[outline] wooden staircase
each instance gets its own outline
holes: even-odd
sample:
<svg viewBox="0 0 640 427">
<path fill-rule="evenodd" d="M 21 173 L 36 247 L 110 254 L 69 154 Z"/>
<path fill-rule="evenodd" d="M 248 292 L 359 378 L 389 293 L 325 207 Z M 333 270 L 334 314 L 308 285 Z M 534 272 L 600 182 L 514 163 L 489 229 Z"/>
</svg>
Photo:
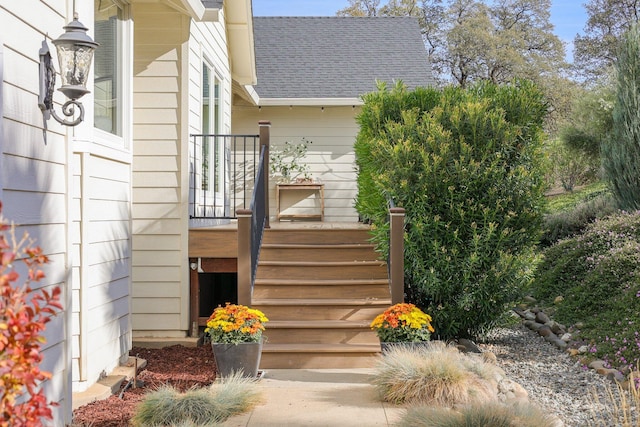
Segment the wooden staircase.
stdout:
<svg viewBox="0 0 640 427">
<path fill-rule="evenodd" d="M 369 326 L 374 317 L 384 311 L 391 303 L 387 264 L 380 260 L 369 241 L 370 236 L 366 228 L 357 229 L 320 228 L 274 229 L 265 230 L 251 305 L 263 311 L 270 321 L 265 332 L 267 341 L 263 348 L 260 368 L 344 368 L 373 366 L 380 351 L 379 339 Z"/>
</svg>

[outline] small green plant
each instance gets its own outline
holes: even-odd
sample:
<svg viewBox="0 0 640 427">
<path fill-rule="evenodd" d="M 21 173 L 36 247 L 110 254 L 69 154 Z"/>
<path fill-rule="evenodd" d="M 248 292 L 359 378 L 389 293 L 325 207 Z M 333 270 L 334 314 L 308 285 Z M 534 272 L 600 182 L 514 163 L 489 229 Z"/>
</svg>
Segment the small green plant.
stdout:
<svg viewBox="0 0 640 427">
<path fill-rule="evenodd" d="M 581 233 L 588 225 L 597 219 L 601 219 L 613 214 L 618 211 L 615 201 L 610 193 L 605 192 L 583 202 L 578 204 L 572 209 L 546 215 L 544 221 L 544 231 L 541 237 L 540 242 L 541 246 L 546 247 L 564 238 Z"/>
<path fill-rule="evenodd" d="M 245 412 L 260 402 L 261 395 L 253 380 L 244 378 L 237 373 L 226 378 L 222 382 L 214 384 L 208 388 L 192 389 L 182 394 L 170 386 L 161 387 L 157 390 L 146 395 L 136 409 L 134 416 L 131 421 L 134 427 L 160 426 L 179 426 L 208 427 L 220 424 L 230 417 Z"/>
<path fill-rule="evenodd" d="M 311 178 L 309 165 L 300 161 L 306 156 L 308 149 L 308 145 L 313 142 L 303 137 L 300 143 L 294 145 L 291 141 L 286 141 L 283 147 L 279 149 L 272 146 L 270 152 L 270 170 L 272 175 L 280 177 L 282 182 L 291 182 L 298 178 L 305 180 L 310 180 Z"/>
<path fill-rule="evenodd" d="M 553 427 L 559 425 L 555 417 L 528 403 L 522 403 L 507 405 L 496 402 L 468 405 L 454 409 L 426 406 L 410 407 L 397 425 L 401 427 L 511 427 L 515 426 L 522 427 Z"/>
<path fill-rule="evenodd" d="M 419 403 L 449 406 L 491 399 L 494 395 L 490 383 L 486 380 L 497 367 L 475 359 L 472 364 L 467 356 L 461 353 L 454 346 L 448 346 L 440 341 L 432 341 L 427 346 L 416 348 L 394 347 L 385 353 L 376 367 L 373 381 L 383 400 L 396 404 L 409 403 Z M 484 364 L 483 368 L 471 367 L 478 364 Z"/>
</svg>

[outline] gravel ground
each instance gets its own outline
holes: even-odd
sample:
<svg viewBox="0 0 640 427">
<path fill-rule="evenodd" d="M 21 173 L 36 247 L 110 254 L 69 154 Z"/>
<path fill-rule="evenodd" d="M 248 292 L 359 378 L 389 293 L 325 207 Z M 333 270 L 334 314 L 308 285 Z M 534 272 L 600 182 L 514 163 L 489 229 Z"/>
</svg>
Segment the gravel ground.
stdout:
<svg viewBox="0 0 640 427">
<path fill-rule="evenodd" d="M 608 390 L 616 389 L 609 380 L 591 370 L 585 369 L 577 360 L 545 341 L 535 333 L 520 325 L 512 328 L 501 328 L 494 331 L 480 347 L 485 351 L 492 351 L 497 357 L 497 363 L 506 372 L 507 377 L 523 386 L 529 395 L 529 400 L 543 408 L 556 414 L 567 427 L 598 426 L 621 426 L 621 423 L 612 421 L 607 414 L 612 406 L 608 397 Z M 640 424 L 629 424 L 635 426 Z"/>
</svg>

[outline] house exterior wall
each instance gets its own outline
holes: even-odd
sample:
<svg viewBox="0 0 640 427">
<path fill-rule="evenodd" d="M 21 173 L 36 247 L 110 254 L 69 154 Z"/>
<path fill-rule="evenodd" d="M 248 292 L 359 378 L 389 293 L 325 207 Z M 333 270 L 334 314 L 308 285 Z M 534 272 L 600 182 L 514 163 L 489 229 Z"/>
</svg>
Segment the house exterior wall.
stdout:
<svg viewBox="0 0 640 427">
<path fill-rule="evenodd" d="M 136 23 L 135 38 L 134 93 L 133 244 L 133 337 L 183 337 L 189 332 L 189 290 L 188 245 L 190 180 L 191 172 L 190 133 L 201 133 L 202 61 L 209 61 L 222 83 L 222 108 L 220 129 L 226 132 L 230 131 L 230 113 L 231 81 L 224 18 L 221 12 L 218 22 L 192 22 L 190 18 L 160 3 L 133 5 Z"/>
<path fill-rule="evenodd" d="M 186 259 L 183 238 L 185 224 L 186 206 L 183 202 L 182 176 L 184 172 L 182 146 L 182 80 L 185 73 L 183 63 L 184 52 L 188 39 L 190 18 L 161 3 L 136 4 L 132 5 L 136 23 L 134 39 L 134 105 L 133 232 L 133 284 L 132 307 L 134 336 L 155 336 L 160 329 L 162 336 L 183 336 L 187 327 L 182 318 Z"/>
<path fill-rule="evenodd" d="M 93 128 L 93 98 L 90 93 L 81 100 L 86 109 L 84 122 L 71 129 L 51 120 L 47 121 L 47 131 L 43 133 L 43 118 L 38 106 L 38 52 L 45 38 L 52 52 L 54 64 L 58 68 L 55 49 L 50 40 L 63 33 L 63 28 L 72 18 L 71 2 L 61 0 L 28 0 L 0 3 L 0 21 L 3 25 L 3 34 L 0 38 L 1 61 L 0 66 L 2 98 L 0 144 L 0 196 L 4 205 L 4 216 L 17 224 L 17 234 L 28 231 L 51 261 L 45 268 L 46 277 L 39 287 L 61 286 L 64 310 L 47 325 L 41 368 L 54 374 L 52 379 L 43 384 L 48 399 L 60 403 L 54 409 L 54 426 L 64 426 L 71 422 L 72 392 L 85 390 L 104 373 L 108 373 L 126 357 L 131 343 L 129 310 L 130 300 L 130 170 L 131 164 L 130 141 L 121 137 L 117 143 L 101 136 Z M 91 29 L 93 25 L 93 2 L 83 2 L 76 7 L 82 22 Z M 54 96 L 55 108 L 60 111 L 64 96 L 56 91 Z"/>
<path fill-rule="evenodd" d="M 325 222 L 356 222 L 359 216 L 353 206 L 357 191 L 355 167 L 355 158 L 353 146 L 359 129 L 355 121 L 355 117 L 359 111 L 359 106 L 325 106 L 324 108 L 317 106 L 268 107 L 264 106 L 260 108 L 236 105 L 233 111 L 233 126 L 232 130 L 233 134 L 255 133 L 255 124 L 260 120 L 271 120 L 270 143 L 272 147 L 282 146 L 286 140 L 298 144 L 303 137 L 312 142 L 309 146 L 306 162 L 309 164 L 312 177 L 325 185 L 324 193 L 325 199 Z M 276 215 L 275 180 L 270 179 L 270 216 L 273 221 Z"/>
</svg>

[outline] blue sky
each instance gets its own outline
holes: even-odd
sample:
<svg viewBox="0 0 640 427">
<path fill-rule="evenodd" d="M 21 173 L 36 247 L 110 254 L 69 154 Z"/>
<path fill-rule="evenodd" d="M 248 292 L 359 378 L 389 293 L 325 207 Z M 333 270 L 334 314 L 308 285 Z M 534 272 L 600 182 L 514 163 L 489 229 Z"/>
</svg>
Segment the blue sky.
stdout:
<svg viewBox="0 0 640 427">
<path fill-rule="evenodd" d="M 336 11 L 349 5 L 348 0 L 253 0 L 253 11 L 255 16 L 334 16 Z M 583 3 L 588 0 L 552 0 L 551 15 L 551 20 L 555 27 L 555 32 L 567 45 L 569 56 L 571 56 L 572 42 L 577 33 L 582 33 L 587 18 Z"/>
</svg>

